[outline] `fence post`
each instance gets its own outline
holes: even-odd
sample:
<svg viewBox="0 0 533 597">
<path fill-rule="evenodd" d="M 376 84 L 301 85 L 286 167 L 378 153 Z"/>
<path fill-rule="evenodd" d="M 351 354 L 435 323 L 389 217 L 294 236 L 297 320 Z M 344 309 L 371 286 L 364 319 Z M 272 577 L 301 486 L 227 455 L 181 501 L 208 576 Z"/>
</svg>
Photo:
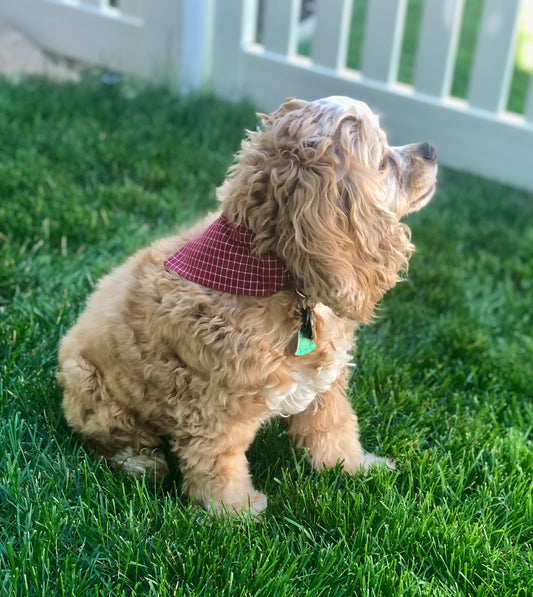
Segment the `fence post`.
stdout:
<svg viewBox="0 0 533 597">
<path fill-rule="evenodd" d="M 215 22 L 213 54 L 212 89 L 216 94 L 231 100 L 242 99 L 243 76 L 245 56 L 242 50 L 243 46 L 255 40 L 256 33 L 258 0 L 226 0 L 217 3 Z"/>
<path fill-rule="evenodd" d="M 175 90 L 183 93 L 203 89 L 209 81 L 212 67 L 212 47 L 215 0 L 144 0 L 144 32 L 143 36 L 144 72 L 146 77 L 157 82 L 167 84 Z"/>
<path fill-rule="evenodd" d="M 205 88 L 210 82 L 213 60 L 213 43 L 215 8 L 215 0 L 182 0 L 181 57 L 179 80 L 179 87 L 181 92 L 197 91 Z"/>
</svg>

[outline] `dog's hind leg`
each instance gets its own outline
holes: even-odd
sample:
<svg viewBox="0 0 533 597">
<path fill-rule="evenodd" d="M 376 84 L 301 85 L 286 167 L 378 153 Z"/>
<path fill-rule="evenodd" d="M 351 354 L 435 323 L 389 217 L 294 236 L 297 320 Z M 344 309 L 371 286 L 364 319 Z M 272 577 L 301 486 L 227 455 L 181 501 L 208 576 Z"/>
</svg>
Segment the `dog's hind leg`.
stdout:
<svg viewBox="0 0 533 597">
<path fill-rule="evenodd" d="M 173 449 L 178 457 L 183 479 L 183 489 L 194 501 L 208 510 L 233 514 L 243 511 L 256 515 L 267 507 L 267 497 L 253 487 L 248 467 L 246 452 L 262 422 L 259 417 L 247 417 L 244 413 L 237 422 L 236 417 L 227 417 L 226 421 L 218 420 L 218 432 L 207 422 L 198 424 L 196 433 L 187 433 L 187 429 L 180 429 L 173 442 Z"/>
<path fill-rule="evenodd" d="M 158 450 L 162 440 L 153 426 L 141 420 L 138 414 L 113 398 L 107 387 L 99 370 L 81 355 L 76 354 L 62 360 L 60 354 L 61 368 L 57 378 L 63 387 L 63 409 L 66 420 L 74 431 L 84 439 L 86 445 L 108 461 L 112 467 L 138 477 L 145 474 L 163 478 L 169 471 L 164 455 Z"/>
</svg>

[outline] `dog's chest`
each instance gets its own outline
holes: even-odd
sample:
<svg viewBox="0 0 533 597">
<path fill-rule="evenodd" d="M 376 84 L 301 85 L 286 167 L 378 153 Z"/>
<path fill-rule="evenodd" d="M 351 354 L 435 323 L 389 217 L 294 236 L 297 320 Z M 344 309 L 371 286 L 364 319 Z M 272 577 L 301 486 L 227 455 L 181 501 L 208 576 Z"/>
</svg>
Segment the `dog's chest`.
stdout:
<svg viewBox="0 0 533 597">
<path fill-rule="evenodd" d="M 295 357 L 288 363 L 286 373 L 291 382 L 289 390 L 286 384 L 282 387 L 275 387 L 270 390 L 267 397 L 267 405 L 275 415 L 289 416 L 303 411 L 312 403 L 316 396 L 329 390 L 334 382 L 341 377 L 347 364 L 351 360 L 346 346 L 333 347 L 321 358 L 303 357 Z"/>
</svg>

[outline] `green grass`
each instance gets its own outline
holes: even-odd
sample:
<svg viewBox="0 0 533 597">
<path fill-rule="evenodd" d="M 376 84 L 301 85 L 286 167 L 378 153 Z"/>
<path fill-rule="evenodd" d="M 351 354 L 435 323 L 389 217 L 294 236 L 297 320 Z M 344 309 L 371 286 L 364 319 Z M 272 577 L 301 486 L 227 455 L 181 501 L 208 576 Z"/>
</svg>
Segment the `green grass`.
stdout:
<svg viewBox="0 0 533 597">
<path fill-rule="evenodd" d="M 229 105 L 210 98 L 179 99 L 162 90 L 127 84 L 120 88 L 102 88 L 91 76 L 79 85 L 56 85 L 31 78 L 18 87 L 0 80 L 0 521 L 0 595 L 128 595 L 287 595 L 392 595 L 525 597 L 533 593 L 532 388 L 533 195 L 472 176 L 441 169 L 439 191 L 430 206 L 409 220 L 418 249 L 411 262 L 410 278 L 386 296 L 376 322 L 362 331 L 349 393 L 360 418 L 364 446 L 396 458 L 398 472 L 347 476 L 335 470 L 322 474 L 312 471 L 303 454 L 293 450 L 281 425 L 275 422 L 262 431 L 248 453 L 255 484 L 269 496 L 269 508 L 261 522 L 205 518 L 180 494 L 178 471 L 160 488 L 114 475 L 79 446 L 62 419 L 55 369 L 58 342 L 82 308 L 97 279 L 141 246 L 188 223 L 215 204 L 214 191 L 239 144 L 243 129 L 256 125 L 253 110 L 247 105 Z"/>
</svg>

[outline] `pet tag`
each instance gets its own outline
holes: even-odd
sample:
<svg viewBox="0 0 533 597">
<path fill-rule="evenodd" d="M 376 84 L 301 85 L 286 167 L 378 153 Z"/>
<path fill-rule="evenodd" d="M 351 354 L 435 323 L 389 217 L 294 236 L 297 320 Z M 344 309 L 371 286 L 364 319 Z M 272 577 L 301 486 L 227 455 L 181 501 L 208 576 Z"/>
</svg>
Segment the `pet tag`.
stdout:
<svg viewBox="0 0 533 597">
<path fill-rule="evenodd" d="M 297 356 L 302 356 L 308 354 L 316 348 L 315 339 L 316 341 L 312 308 L 306 307 L 302 312 L 302 325 L 300 328 L 298 335 L 298 342 L 295 354 Z"/>
</svg>

